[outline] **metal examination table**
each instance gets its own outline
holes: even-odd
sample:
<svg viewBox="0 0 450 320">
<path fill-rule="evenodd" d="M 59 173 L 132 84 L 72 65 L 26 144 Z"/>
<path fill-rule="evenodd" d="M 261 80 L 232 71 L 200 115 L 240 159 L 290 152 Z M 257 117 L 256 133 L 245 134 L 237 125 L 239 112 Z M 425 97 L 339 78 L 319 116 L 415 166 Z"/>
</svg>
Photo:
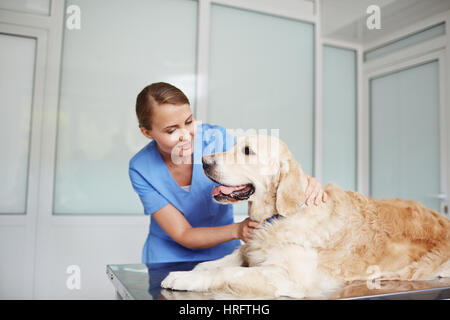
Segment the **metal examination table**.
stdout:
<svg viewBox="0 0 450 320">
<path fill-rule="evenodd" d="M 157 300 L 190 299 L 194 300 L 215 299 L 211 293 L 204 293 L 180 291 L 174 291 L 160 288 L 160 282 L 172 271 L 185 271 L 192 270 L 198 262 L 181 262 L 179 263 L 165 263 L 149 265 L 141 264 L 129 264 L 107 265 L 106 272 L 116 291 L 116 295 L 118 299 L 141 300 Z M 361 281 L 351 283 L 339 291 L 332 294 L 326 299 L 353 299 L 386 300 L 429 300 L 450 299 L 450 278 L 443 278 L 431 281 L 383 281 L 376 283 Z M 232 297 L 229 299 L 239 299 L 239 297 Z"/>
</svg>

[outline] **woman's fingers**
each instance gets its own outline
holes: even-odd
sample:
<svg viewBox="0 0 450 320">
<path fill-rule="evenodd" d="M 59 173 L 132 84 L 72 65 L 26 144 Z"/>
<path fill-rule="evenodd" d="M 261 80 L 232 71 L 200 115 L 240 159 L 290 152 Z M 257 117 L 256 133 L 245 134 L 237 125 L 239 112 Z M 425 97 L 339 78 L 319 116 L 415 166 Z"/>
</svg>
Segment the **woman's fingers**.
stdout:
<svg viewBox="0 0 450 320">
<path fill-rule="evenodd" d="M 308 199 L 311 195 L 313 190 L 313 186 L 314 187 L 312 182 L 313 182 L 311 177 L 309 176 L 307 176 L 308 182 L 307 189 L 306 187 L 305 194 Z"/>
<path fill-rule="evenodd" d="M 320 184 L 315 187 L 306 201 L 306 205 L 308 206 L 312 204 L 313 202 L 315 205 L 319 205 L 323 200 L 323 198 L 325 193 Z"/>
<path fill-rule="evenodd" d="M 322 201 L 323 193 L 324 192 L 321 187 L 322 186 L 318 186 L 318 189 L 317 187 L 316 192 L 314 200 L 315 205 L 319 205 Z"/>
<path fill-rule="evenodd" d="M 245 230 L 243 237 L 244 235 L 243 239 L 245 243 L 246 242 L 249 241 L 252 237 L 252 231 L 251 233 L 248 229 L 246 232 Z"/>
<path fill-rule="evenodd" d="M 306 205 L 309 206 L 313 203 L 317 195 L 318 191 L 317 187 L 316 187 L 311 191 L 309 196 L 307 196 Z"/>
<path fill-rule="evenodd" d="M 321 203 L 316 201 L 322 191 L 322 187 L 318 180 L 313 177 L 308 176 L 308 185 L 305 191 L 305 195 L 307 199 L 306 201 L 306 205 L 309 206 L 313 203 L 317 204 Z"/>
<path fill-rule="evenodd" d="M 249 220 L 248 225 L 250 228 L 257 228 L 259 227 L 259 223 L 258 222 L 253 220 Z"/>
<path fill-rule="evenodd" d="M 318 205 L 322 202 L 323 194 L 323 193 L 321 190 L 315 199 L 315 204 Z"/>
<path fill-rule="evenodd" d="M 252 238 L 254 230 L 258 228 L 260 225 L 257 221 L 251 220 L 248 218 L 247 219 L 245 228 L 244 226 L 243 235 L 243 241 L 246 242 Z"/>
</svg>

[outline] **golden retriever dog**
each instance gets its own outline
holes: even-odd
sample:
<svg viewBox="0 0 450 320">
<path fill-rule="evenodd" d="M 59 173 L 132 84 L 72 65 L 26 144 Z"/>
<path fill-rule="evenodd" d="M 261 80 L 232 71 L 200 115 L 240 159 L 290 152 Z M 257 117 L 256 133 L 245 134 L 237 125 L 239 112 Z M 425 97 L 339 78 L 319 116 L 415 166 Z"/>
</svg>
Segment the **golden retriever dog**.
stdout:
<svg viewBox="0 0 450 320">
<path fill-rule="evenodd" d="M 177 290 L 223 292 L 245 297 L 274 298 L 284 296 L 297 298 L 320 297 L 352 281 L 359 280 L 429 280 L 441 277 L 450 277 L 450 221 L 442 215 L 413 200 L 390 199 L 376 200 L 354 191 L 344 191 L 333 183 L 325 185 L 328 201 L 317 206 L 304 206 L 307 177 L 285 144 L 275 137 L 265 136 L 237 137 L 235 146 L 227 152 L 203 157 L 203 166 L 206 175 L 221 186 L 214 187 L 212 194 L 215 201 L 226 204 L 249 200 L 248 212 L 251 219 L 261 223 L 261 227 L 255 230 L 252 239 L 229 255 L 221 259 L 198 264 L 192 271 L 171 273 L 162 281 L 161 287 Z M 276 214 L 278 218 L 267 221 Z"/>
</svg>

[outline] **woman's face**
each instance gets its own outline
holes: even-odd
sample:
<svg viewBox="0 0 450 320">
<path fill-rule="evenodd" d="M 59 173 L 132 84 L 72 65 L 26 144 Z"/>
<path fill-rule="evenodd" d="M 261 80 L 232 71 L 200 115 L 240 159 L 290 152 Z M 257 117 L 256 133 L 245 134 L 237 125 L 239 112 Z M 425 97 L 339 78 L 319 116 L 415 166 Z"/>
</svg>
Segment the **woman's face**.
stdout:
<svg viewBox="0 0 450 320">
<path fill-rule="evenodd" d="M 189 156 L 193 153 L 194 141 L 194 137 L 196 130 L 196 125 L 189 104 L 180 105 L 164 104 L 155 107 L 152 111 L 152 118 L 151 131 L 141 127 L 142 133 L 149 138 L 156 140 L 160 152 L 167 156 L 184 157 Z"/>
</svg>

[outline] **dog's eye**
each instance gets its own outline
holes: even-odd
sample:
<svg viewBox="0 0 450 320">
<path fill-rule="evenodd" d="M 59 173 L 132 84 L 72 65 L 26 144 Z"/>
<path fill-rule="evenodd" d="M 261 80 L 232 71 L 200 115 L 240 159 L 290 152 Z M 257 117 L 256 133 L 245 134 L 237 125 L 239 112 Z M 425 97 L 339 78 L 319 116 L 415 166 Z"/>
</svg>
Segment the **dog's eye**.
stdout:
<svg viewBox="0 0 450 320">
<path fill-rule="evenodd" d="M 243 153 L 246 155 L 252 155 L 255 153 L 247 146 L 246 145 L 243 149 Z"/>
</svg>

